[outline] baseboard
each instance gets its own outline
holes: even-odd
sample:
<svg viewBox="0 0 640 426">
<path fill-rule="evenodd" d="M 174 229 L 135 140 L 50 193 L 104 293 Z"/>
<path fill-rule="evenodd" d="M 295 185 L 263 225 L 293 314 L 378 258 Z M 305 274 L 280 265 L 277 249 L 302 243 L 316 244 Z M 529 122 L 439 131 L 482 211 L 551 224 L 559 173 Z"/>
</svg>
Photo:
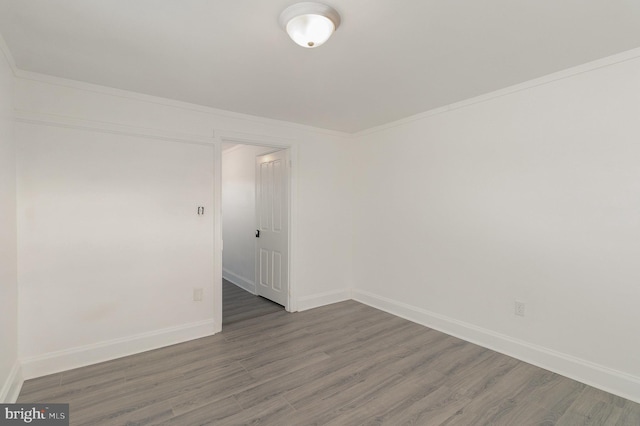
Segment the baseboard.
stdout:
<svg viewBox="0 0 640 426">
<path fill-rule="evenodd" d="M 249 292 L 254 295 L 257 294 L 256 290 L 256 286 L 254 282 L 248 280 L 228 270 L 223 268 L 223 273 L 222 275 L 224 279 Z"/>
<path fill-rule="evenodd" d="M 22 359 L 22 374 L 25 380 L 89 365 L 122 357 L 215 334 L 215 330 L 219 329 L 213 320 L 205 320 L 127 337 L 49 353 L 39 356 Z"/>
<path fill-rule="evenodd" d="M 507 336 L 496 332 L 390 299 L 361 290 L 353 289 L 353 299 L 360 302 L 400 317 L 504 354 L 616 395 L 640 403 L 640 378 L 579 358 Z"/>
<path fill-rule="evenodd" d="M 309 296 L 299 297 L 297 301 L 297 311 L 303 311 L 323 306 L 352 299 L 351 290 L 347 289 L 321 293 Z"/>
<path fill-rule="evenodd" d="M 22 387 L 24 381 L 19 361 L 16 360 L 5 382 L 0 391 L 0 403 L 15 403 L 18 397 Z"/>
</svg>

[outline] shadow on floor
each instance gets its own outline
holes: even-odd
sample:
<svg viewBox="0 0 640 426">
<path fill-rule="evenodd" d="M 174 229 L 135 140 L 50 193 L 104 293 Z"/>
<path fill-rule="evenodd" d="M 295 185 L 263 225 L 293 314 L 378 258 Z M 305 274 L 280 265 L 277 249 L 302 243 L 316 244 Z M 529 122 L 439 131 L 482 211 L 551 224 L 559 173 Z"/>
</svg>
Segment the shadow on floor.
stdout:
<svg viewBox="0 0 640 426">
<path fill-rule="evenodd" d="M 262 297 L 254 295 L 244 290 L 228 281 L 223 279 L 223 326 L 248 319 L 254 318 L 284 310 L 282 306 Z"/>
</svg>

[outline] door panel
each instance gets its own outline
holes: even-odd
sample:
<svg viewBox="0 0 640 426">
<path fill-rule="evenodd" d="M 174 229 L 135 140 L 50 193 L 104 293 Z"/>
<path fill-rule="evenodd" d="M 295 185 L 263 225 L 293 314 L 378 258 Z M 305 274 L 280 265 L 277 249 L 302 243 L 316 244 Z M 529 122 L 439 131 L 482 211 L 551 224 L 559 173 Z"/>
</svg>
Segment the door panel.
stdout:
<svg viewBox="0 0 640 426">
<path fill-rule="evenodd" d="M 273 289 L 280 291 L 282 290 L 282 280 L 281 282 L 282 276 L 281 274 L 282 270 L 282 256 L 280 252 L 272 251 L 272 272 L 273 270 L 272 279 L 272 285 Z"/>
<path fill-rule="evenodd" d="M 260 286 L 267 287 L 270 285 L 269 280 L 269 267 L 268 269 L 269 264 L 268 260 L 269 256 L 268 250 L 260 249 L 260 257 L 259 262 L 260 278 L 259 282 Z"/>
<path fill-rule="evenodd" d="M 288 303 L 288 257 L 289 244 L 288 225 L 288 203 L 289 195 L 287 154 L 285 150 L 257 157 L 256 198 L 259 236 L 257 240 L 257 290 L 258 294 L 284 306 Z"/>
</svg>

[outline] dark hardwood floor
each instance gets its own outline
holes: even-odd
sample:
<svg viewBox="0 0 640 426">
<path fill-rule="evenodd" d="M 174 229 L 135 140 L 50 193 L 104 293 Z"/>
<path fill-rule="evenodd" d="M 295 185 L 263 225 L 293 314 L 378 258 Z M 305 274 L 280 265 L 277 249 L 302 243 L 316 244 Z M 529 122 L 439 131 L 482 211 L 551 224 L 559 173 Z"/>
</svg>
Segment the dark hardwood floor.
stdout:
<svg viewBox="0 0 640 426">
<path fill-rule="evenodd" d="M 286 313 L 281 307 L 268 305 L 251 295 L 257 310 L 251 314 L 228 304 L 233 300 L 239 301 L 248 295 L 225 293 L 225 325 L 222 333 L 212 336 L 99 364 L 26 381 L 18 402 L 70 402 L 72 425 L 240 425 L 253 424 L 276 425 L 516 425 L 640 425 L 640 405 L 497 353 L 352 301 L 344 302 L 294 314 Z"/>
</svg>

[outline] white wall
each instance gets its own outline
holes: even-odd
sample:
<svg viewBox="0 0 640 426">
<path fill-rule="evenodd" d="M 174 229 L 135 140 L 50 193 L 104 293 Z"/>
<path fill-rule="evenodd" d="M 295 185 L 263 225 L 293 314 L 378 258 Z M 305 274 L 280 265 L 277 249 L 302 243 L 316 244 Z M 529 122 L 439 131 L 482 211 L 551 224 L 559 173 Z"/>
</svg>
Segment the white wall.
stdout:
<svg viewBox="0 0 640 426">
<path fill-rule="evenodd" d="M 13 119 L 13 75 L 10 63 L 11 59 L 9 54 L 4 47 L 4 42 L 0 35 L 0 93 L 0 346 L 0 402 L 8 401 L 15 397 L 15 391 L 18 369 L 17 306 L 18 295 L 17 280 L 16 230 L 16 187 L 14 126 Z"/>
<path fill-rule="evenodd" d="M 20 300 L 20 356 L 27 366 L 40 356 L 66 350 L 84 354 L 96 344 L 136 336 L 140 339 L 178 327 L 197 336 L 213 334 L 213 227 L 214 159 L 212 146 L 174 142 L 92 131 L 18 123 L 15 130 L 18 143 L 18 233 Z M 203 288 L 205 303 L 193 301 L 193 288 Z M 134 353 L 137 347 L 133 344 L 115 355 Z M 206 215 L 197 215 L 197 206 L 205 206 Z M 50 365 L 61 360 L 53 356 Z"/>
<path fill-rule="evenodd" d="M 16 111 L 18 123 L 19 241 L 21 303 L 20 352 L 24 359 L 25 375 L 31 377 L 199 335 L 220 312 L 212 312 L 207 285 L 199 279 L 209 280 L 207 273 L 187 270 L 187 254 L 195 252 L 197 246 L 211 249 L 190 232 L 183 236 L 178 226 L 198 218 L 193 215 L 200 199 L 187 200 L 183 190 L 190 180 L 188 164 L 200 164 L 195 171 L 204 172 L 206 161 L 213 174 L 213 161 L 210 147 L 178 143 L 174 140 L 213 142 L 213 132 L 261 142 L 268 140 L 291 146 L 294 152 L 295 190 L 298 197 L 295 209 L 294 274 L 295 302 L 299 310 L 348 298 L 351 280 L 350 187 L 350 138 L 340 134 L 141 95 L 21 72 L 16 80 Z M 194 279 L 205 289 L 205 303 L 195 306 L 190 296 Z M 142 209 L 150 205 L 154 212 L 150 219 Z M 174 178 L 164 178 L 166 171 L 182 184 L 174 185 Z M 315 228 L 321 222 L 327 229 Z M 42 330 L 42 323 L 53 325 Z"/>
<path fill-rule="evenodd" d="M 180 302 L 175 316 L 159 317 L 169 298 L 153 292 L 152 265 L 141 268 L 135 301 L 123 285 L 114 293 L 94 284 L 104 279 L 108 258 L 125 262 L 118 241 L 86 225 L 90 218 L 68 206 L 83 204 L 76 195 L 93 196 L 95 191 L 81 185 L 94 174 L 104 194 L 111 188 L 121 207 L 130 182 L 143 183 L 153 170 L 153 161 L 146 164 L 148 174 L 135 174 L 135 168 L 125 168 L 122 181 L 113 173 L 122 158 L 142 162 L 152 150 L 166 166 L 179 139 L 211 138 L 216 133 L 237 133 L 242 140 L 275 141 L 294 147 L 295 236 L 295 303 L 302 309 L 347 298 L 354 282 L 355 298 L 636 400 L 640 400 L 637 325 L 640 321 L 637 259 L 639 255 L 639 161 L 640 60 L 634 59 L 601 68 L 574 72 L 516 91 L 360 134 L 356 140 L 357 155 L 346 135 L 21 72 L 17 73 L 15 103 L 19 121 L 21 210 L 18 220 L 22 236 L 20 257 L 25 266 L 47 252 L 61 259 L 48 243 L 60 248 L 64 269 L 48 264 L 20 268 L 25 275 L 20 347 L 34 375 L 116 354 L 119 348 L 144 349 L 131 343 L 142 334 L 153 340 L 154 333 L 183 339 L 181 324 L 215 316 L 210 310 L 193 311 L 193 302 Z M 11 209 L 0 219 L 1 246 L 9 255 L 0 264 L 9 273 L 0 290 L 7 305 L 0 316 L 3 348 L 0 364 L 1 380 L 15 358 L 15 260 L 12 214 L 12 147 L 10 122 L 1 121 L 2 205 Z M 78 250 L 86 233 L 74 229 L 74 241 L 60 235 L 78 220 L 92 238 L 92 257 Z M 0 93 L 4 108 L 10 105 L 10 73 L 0 64 Z M 68 296 L 67 311 L 57 312 L 37 292 L 49 294 Z M 53 329 L 40 346 L 36 324 L 68 325 L 69 329 Z M 163 281 L 169 294 L 182 299 L 191 286 Z M 168 193 L 161 190 L 166 181 L 148 185 L 157 202 Z M 514 299 L 526 302 L 526 317 L 513 316 Z M 115 312 L 129 316 L 117 318 L 115 328 L 103 321 Z M 136 303 L 149 315 L 130 320 Z M 109 221 L 103 210 L 92 220 Z M 45 223 L 45 232 L 36 232 L 35 223 Z M 141 237 L 132 246 L 139 249 L 146 245 Z M 94 161 L 95 169 L 84 168 L 85 161 Z M 27 201 L 38 207 L 32 216 Z M 50 276 L 43 274 L 43 267 L 53 268 Z M 143 287 L 151 291 L 147 300 L 142 294 Z M 109 197 L 92 201 L 99 206 Z M 174 248 L 160 243 L 160 251 Z M 92 293 L 82 284 L 95 285 Z"/>
<path fill-rule="evenodd" d="M 252 293 L 256 293 L 255 276 L 255 232 L 256 226 L 255 183 L 256 156 L 275 150 L 274 148 L 246 145 L 237 145 L 230 149 L 222 152 L 222 194 L 223 232 L 224 247 L 223 254 L 223 277 Z"/>
<path fill-rule="evenodd" d="M 640 340 L 638 336 L 640 288 L 640 77 L 640 58 L 636 58 L 600 68 L 587 66 L 497 97 L 473 101 L 359 135 L 355 189 L 354 280 L 356 298 L 399 314 L 640 401 Z M 514 300 L 526 302 L 526 317 L 514 317 Z"/>
</svg>

